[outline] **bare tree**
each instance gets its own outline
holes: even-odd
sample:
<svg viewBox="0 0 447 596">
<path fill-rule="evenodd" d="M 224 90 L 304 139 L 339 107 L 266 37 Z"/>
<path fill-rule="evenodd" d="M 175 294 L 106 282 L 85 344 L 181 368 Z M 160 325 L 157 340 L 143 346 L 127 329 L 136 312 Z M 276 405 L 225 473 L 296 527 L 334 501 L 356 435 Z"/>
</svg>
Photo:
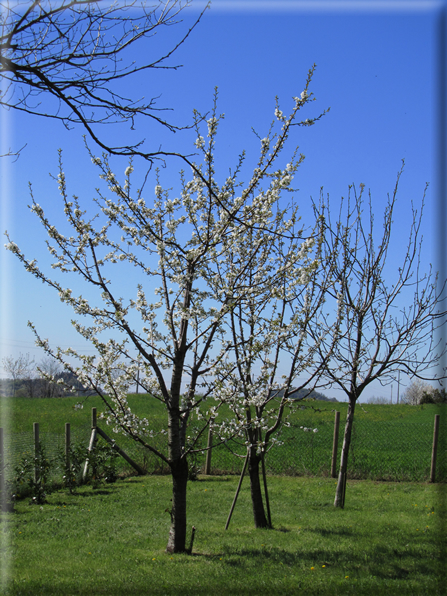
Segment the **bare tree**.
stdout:
<svg viewBox="0 0 447 596">
<path fill-rule="evenodd" d="M 29 354 L 24 355 L 19 352 L 19 356 L 15 358 L 13 356 L 7 357 L 2 360 L 3 364 L 3 368 L 7 374 L 9 374 L 13 382 L 13 396 L 16 396 L 16 387 L 17 381 L 21 380 L 32 379 L 34 371 L 34 359 L 30 358 Z"/>
<path fill-rule="evenodd" d="M 148 101 L 129 97 L 123 92 L 127 80 L 136 75 L 157 69 L 177 69 L 179 65 L 171 64 L 170 58 L 186 39 L 200 20 L 203 11 L 192 25 L 172 43 L 170 49 L 156 53 L 143 46 L 139 52 L 131 51 L 145 40 L 151 40 L 153 47 L 159 36 L 181 22 L 180 16 L 191 1 L 159 1 L 155 7 L 132 0 L 122 0 L 111 3 L 105 0 L 68 0 L 43 2 L 24 0 L 14 1 L 4 0 L 0 8 L 0 75 L 4 80 L 0 95 L 0 103 L 2 107 L 61 121 L 67 129 L 79 123 L 91 139 L 104 150 L 112 154 L 130 155 L 136 152 L 150 161 L 167 154 L 158 147 L 147 152 L 142 149 L 144 139 L 119 146 L 111 146 L 98 132 L 100 125 L 127 122 L 133 130 L 140 116 L 173 131 L 181 129 L 165 117 L 166 109 L 157 106 L 158 92 Z"/>
<path fill-rule="evenodd" d="M 146 200 L 141 189 L 132 194 L 132 163 L 126 168 L 123 185 L 112 171 L 107 155 L 91 157 L 108 189 L 106 195 L 99 194 L 94 209 L 99 214 L 88 214 L 77 197 L 69 198 L 61 160 L 57 179 L 69 228 L 67 235 L 50 223 L 41 206 L 33 198 L 31 208 L 48 234 L 48 248 L 54 261 L 51 279 L 33 260 L 28 260 L 15 243 L 10 241 L 7 247 L 21 260 L 26 270 L 58 292 L 61 300 L 71 306 L 76 314 L 92 321 L 90 326 L 74 320 L 75 329 L 96 348 L 97 356 L 79 354 L 75 350 L 52 349 L 46 340 L 37 335 L 39 346 L 59 360 L 65 369 L 74 373 L 83 386 L 89 387 L 101 396 L 107 408 L 106 416 L 117 432 L 126 433 L 169 466 L 173 484 L 168 552 L 180 552 L 186 549 L 186 505 L 189 455 L 200 451 L 200 439 L 224 402 L 220 398 L 210 407 L 216 383 L 212 373 L 229 352 L 232 344 L 225 341 L 224 323 L 238 304 L 249 295 L 254 301 L 264 286 L 247 286 L 245 272 L 263 245 L 258 242 L 250 246 L 247 259 L 227 268 L 226 252 L 246 241 L 247 230 L 260 230 L 265 237 L 279 232 L 274 223 L 281 195 L 290 185 L 299 162 L 294 153 L 283 168 L 278 168 L 278 160 L 294 125 L 311 126 L 318 118 L 299 120 L 299 112 L 313 99 L 308 89 L 314 69 L 310 70 L 303 94 L 293 98 L 293 106 L 287 117 L 276 105 L 274 125 L 260 142 L 260 154 L 247 184 L 239 181 L 244 154 L 220 186 L 216 179 L 214 157 L 217 131 L 220 119 L 215 105 L 208 120 L 196 112 L 196 146 L 203 158 L 201 164 L 193 164 L 191 178 L 181 172 L 179 193 L 173 200 L 157 173 L 154 201 Z M 139 373 L 139 386 L 165 408 L 167 420 L 167 449 L 161 448 L 154 439 L 157 434 L 148 419 L 138 417 L 130 408 L 127 399 L 129 388 L 134 386 Z M 119 279 L 113 283 L 109 277 L 115 267 L 126 266 L 139 271 L 139 285 L 129 302 L 122 297 L 123 287 Z M 98 291 L 98 300 L 77 296 L 59 280 L 66 274 L 77 277 L 91 289 Z M 218 435 L 225 438 L 240 432 L 238 425 L 232 419 L 220 421 Z M 155 303 L 146 298 L 146 292 L 155 293 Z M 288 233 L 285 221 L 281 233 Z M 114 374 L 117 368 L 123 370 L 121 375 Z M 195 434 L 196 420 L 200 426 Z"/>
<path fill-rule="evenodd" d="M 61 383 L 56 382 L 62 371 L 62 367 L 59 361 L 49 357 L 45 357 L 40 362 L 37 368 L 41 378 L 40 377 L 39 389 L 40 397 L 51 398 L 56 397 L 60 397 L 65 393 Z"/>
<path fill-rule="evenodd" d="M 414 208 L 411 228 L 408 233 L 408 243 L 399 268 L 391 275 L 387 270 L 399 180 L 403 170 L 402 164 L 392 196 L 388 198 L 383 217 L 383 232 L 376 243 L 372 200 L 370 194 L 365 209 L 363 199 L 364 184 L 359 195 L 351 186 L 346 206 L 342 203 L 338 221 L 333 224 L 328 216 L 326 238 L 326 249 L 330 259 L 322 258 L 322 266 L 330 265 L 336 282 L 332 292 L 334 307 L 341 311 L 341 327 L 333 327 L 333 317 L 327 316 L 312 328 L 314 337 L 324 336 L 318 350 L 324 363 L 324 346 L 337 336 L 332 360 L 324 365 L 324 374 L 329 382 L 343 391 L 349 400 L 337 487 L 334 506 L 344 507 L 348 458 L 356 402 L 366 388 L 375 380 L 384 385 L 394 382 L 399 370 L 423 380 L 446 379 L 446 370 L 438 370 L 447 349 L 445 337 L 437 339 L 437 331 L 442 327 L 445 315 L 446 281 L 440 280 L 430 270 L 423 272 L 421 260 L 422 240 L 420 232 L 425 194 L 419 214 Z M 329 198 L 326 209 L 330 217 Z"/>
</svg>

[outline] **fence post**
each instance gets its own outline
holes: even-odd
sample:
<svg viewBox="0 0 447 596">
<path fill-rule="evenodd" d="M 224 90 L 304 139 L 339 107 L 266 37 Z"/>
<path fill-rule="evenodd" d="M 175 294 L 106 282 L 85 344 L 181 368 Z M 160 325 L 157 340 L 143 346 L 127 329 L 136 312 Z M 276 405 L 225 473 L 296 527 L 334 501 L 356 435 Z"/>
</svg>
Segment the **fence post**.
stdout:
<svg viewBox="0 0 447 596">
<path fill-rule="evenodd" d="M 0 510 L 5 512 L 6 508 L 5 482 L 4 475 L 5 470 L 4 453 L 4 443 L 3 428 L 0 428 L 0 500 L 1 498 L 0 505 Z"/>
<path fill-rule="evenodd" d="M 332 456 L 331 465 L 331 477 L 336 479 L 336 466 L 338 446 L 339 425 L 340 423 L 340 411 L 335 411 L 334 429 L 333 444 Z"/>
<path fill-rule="evenodd" d="M 96 407 L 92 407 L 92 431 L 89 444 L 88 451 L 89 453 L 94 449 L 96 441 L 97 430 L 96 426 L 97 422 L 97 411 Z M 89 459 L 87 458 L 84 465 L 83 475 L 82 477 L 84 482 L 86 480 L 87 474 L 88 469 Z"/>
<path fill-rule="evenodd" d="M 430 481 L 431 483 L 435 483 L 436 467 L 437 445 L 438 444 L 439 428 L 440 414 L 435 415 L 434 423 L 433 442 L 431 462 Z"/>
<path fill-rule="evenodd" d="M 214 419 L 210 419 L 208 436 L 207 449 L 205 467 L 205 473 L 206 475 L 210 475 L 211 465 L 212 443 L 213 429 L 212 424 L 213 426 Z"/>
<path fill-rule="evenodd" d="M 65 423 L 65 463 L 67 471 L 68 471 L 70 464 L 70 446 L 71 436 L 70 423 Z"/>
<path fill-rule="evenodd" d="M 35 460 L 34 473 L 34 480 L 36 484 L 39 482 L 40 474 L 39 475 L 38 464 L 37 460 L 39 453 L 39 423 L 33 423 L 34 445 L 34 456 Z"/>
</svg>

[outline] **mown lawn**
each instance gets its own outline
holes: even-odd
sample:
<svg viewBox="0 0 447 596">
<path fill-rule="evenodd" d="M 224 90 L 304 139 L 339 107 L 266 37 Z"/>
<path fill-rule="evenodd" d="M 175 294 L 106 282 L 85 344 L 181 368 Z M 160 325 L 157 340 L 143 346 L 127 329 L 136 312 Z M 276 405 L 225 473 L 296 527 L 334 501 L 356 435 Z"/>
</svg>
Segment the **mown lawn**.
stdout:
<svg viewBox="0 0 447 596">
<path fill-rule="evenodd" d="M 16 513 L 1 513 L 3 577 L 2 593 L 6 595 L 85 596 L 104 594 L 113 596 L 168 595 L 260 595 L 319 594 L 323 595 L 372 594 L 429 596 L 444 593 L 441 561 L 446 552 L 441 523 L 443 494 L 437 485 L 409 483 L 384 483 L 368 481 L 348 481 L 345 510 L 333 508 L 335 480 L 326 478 L 269 477 L 269 484 L 274 530 L 253 529 L 248 483 L 246 478 L 228 531 L 224 527 L 237 484 L 236 477 L 202 477 L 188 486 L 188 526 L 197 528 L 192 555 L 169 555 L 165 553 L 169 523 L 170 477 L 148 476 L 123 480 L 99 488 L 83 487 L 74 495 L 61 491 L 51 494 L 44 506 L 29 505 L 27 500 L 16 504 Z"/>
</svg>

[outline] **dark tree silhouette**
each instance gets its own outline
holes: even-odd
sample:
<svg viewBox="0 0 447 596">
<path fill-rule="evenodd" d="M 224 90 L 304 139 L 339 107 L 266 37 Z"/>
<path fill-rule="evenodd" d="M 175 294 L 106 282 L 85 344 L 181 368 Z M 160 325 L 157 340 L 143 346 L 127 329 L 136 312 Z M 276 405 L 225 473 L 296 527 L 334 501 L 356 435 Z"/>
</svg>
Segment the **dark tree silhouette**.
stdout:
<svg viewBox="0 0 447 596">
<path fill-rule="evenodd" d="M 112 3 L 102 0 L 70 0 L 42 2 L 25 0 L 13 2 L 5 1 L 0 9 L 0 75 L 4 79 L 0 95 L 1 107 L 61 121 L 67 129 L 77 124 L 82 126 L 90 138 L 108 153 L 126 155 L 137 153 L 150 161 L 165 155 L 160 147 L 143 151 L 144 138 L 136 142 L 112 147 L 98 132 L 100 125 L 115 123 L 129 123 L 132 130 L 138 118 L 146 118 L 171 131 L 181 130 L 166 118 L 166 109 L 157 106 L 158 92 L 149 100 L 130 98 L 125 91 L 130 77 L 156 69 L 177 69 L 179 65 L 171 64 L 170 59 L 177 49 L 183 44 L 202 17 L 203 13 L 166 49 L 156 53 L 159 36 L 181 23 L 180 16 L 191 1 L 161 1 L 155 6 L 128 0 Z M 151 39 L 151 46 L 143 45 L 138 53 L 134 51 L 136 44 Z M 10 151 L 10 156 L 19 153 Z"/>
</svg>

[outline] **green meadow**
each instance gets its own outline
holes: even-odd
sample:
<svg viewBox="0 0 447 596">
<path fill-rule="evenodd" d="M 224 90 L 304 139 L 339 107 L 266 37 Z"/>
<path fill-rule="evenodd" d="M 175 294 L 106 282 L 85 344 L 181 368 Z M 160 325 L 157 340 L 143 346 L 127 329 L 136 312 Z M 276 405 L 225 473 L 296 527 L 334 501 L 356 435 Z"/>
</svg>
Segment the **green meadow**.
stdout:
<svg viewBox="0 0 447 596">
<path fill-rule="evenodd" d="M 429 478 L 435 414 L 441 414 L 442 422 L 446 406 L 427 405 L 419 406 L 358 404 L 356 409 L 349 469 L 349 477 L 380 480 L 425 481 Z M 329 476 L 333 441 L 335 409 L 340 411 L 340 425 L 338 447 L 338 457 L 341 449 L 347 404 L 317 401 L 302 402 L 292 417 L 290 428 L 284 428 L 278 436 L 281 443 L 269 452 L 266 459 L 267 471 L 272 474 Z M 9 411 L 8 439 L 5 435 L 10 457 L 16 463 L 21 456 L 29 455 L 33 448 L 32 424 L 37 421 L 40 426 L 40 437 L 49 454 L 63 450 L 65 422 L 70 422 L 73 443 L 88 444 L 91 427 L 91 408 L 96 407 L 99 414 L 105 408 L 99 397 L 93 395 L 85 401 L 81 410 L 73 409 L 83 398 L 44 399 L 9 398 L 0 400 L 0 416 Z M 242 441 L 230 441 L 212 450 L 211 470 L 215 474 L 238 474 L 241 469 L 241 457 L 246 452 Z M 114 434 L 104 421 L 98 420 L 98 425 L 141 465 L 150 473 L 169 472 L 155 457 L 126 437 Z M 153 430 L 159 431 L 166 426 L 166 414 L 160 403 L 146 395 L 129 395 L 129 404 L 136 413 L 149 419 Z M 441 423 L 437 475 L 440 480 L 447 481 L 445 423 Z M 160 434 L 156 439 L 156 446 L 165 448 L 166 438 Z M 194 463 L 200 468 L 204 466 L 205 456 L 200 454 Z M 120 459 L 120 471 L 125 472 L 129 465 Z M 207 437 L 203 436 L 202 447 L 206 446 Z"/>
</svg>

